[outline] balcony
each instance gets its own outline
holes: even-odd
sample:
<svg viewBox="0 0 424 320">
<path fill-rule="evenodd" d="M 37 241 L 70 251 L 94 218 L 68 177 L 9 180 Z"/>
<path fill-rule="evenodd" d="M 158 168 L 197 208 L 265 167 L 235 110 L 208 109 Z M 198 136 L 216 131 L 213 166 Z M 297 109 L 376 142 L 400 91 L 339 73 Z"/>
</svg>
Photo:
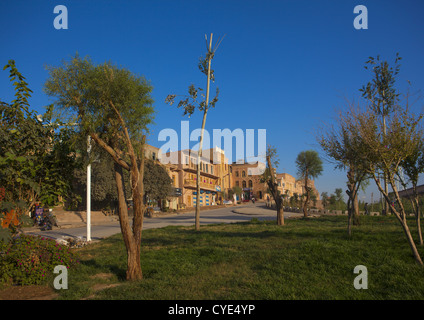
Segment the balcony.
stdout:
<svg viewBox="0 0 424 320">
<path fill-rule="evenodd" d="M 205 190 L 216 191 L 216 186 L 218 186 L 218 185 L 214 183 L 210 183 L 200 182 L 200 188 Z M 184 179 L 184 187 L 187 188 L 193 188 L 195 189 L 197 187 L 196 180 L 192 179 Z"/>
<path fill-rule="evenodd" d="M 183 170 L 187 172 L 193 173 L 197 173 L 197 169 L 196 166 L 192 166 L 188 164 L 183 164 L 182 167 Z M 207 172 L 203 170 L 201 170 L 201 175 L 204 176 L 211 178 L 217 178 L 220 177 L 216 174 L 209 171 Z M 210 171 L 210 168 L 209 169 Z M 215 170 L 214 171 L 215 173 Z"/>
</svg>

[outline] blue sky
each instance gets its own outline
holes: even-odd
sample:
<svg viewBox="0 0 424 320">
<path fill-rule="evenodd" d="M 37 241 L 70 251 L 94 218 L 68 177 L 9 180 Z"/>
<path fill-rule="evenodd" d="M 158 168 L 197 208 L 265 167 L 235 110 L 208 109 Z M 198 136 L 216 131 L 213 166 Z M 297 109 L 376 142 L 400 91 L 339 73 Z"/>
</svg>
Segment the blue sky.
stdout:
<svg viewBox="0 0 424 320">
<path fill-rule="evenodd" d="M 322 121 L 330 121 L 336 108 L 343 106 L 344 98 L 360 100 L 359 88 L 370 80 L 371 74 L 363 68 L 368 57 L 379 55 L 392 63 L 398 51 L 403 58 L 398 84 L 401 89 L 405 88 L 406 80 L 411 80 L 414 90 L 424 89 L 424 18 L 424 1 L 296 0 L 211 0 L 149 0 L 145 1 L 69 0 L 2 0 L 0 4 L 0 30 L 1 38 L 0 65 L 5 65 L 9 59 L 14 59 L 19 70 L 26 78 L 33 93 L 30 103 L 33 109 L 43 112 L 43 106 L 52 102 L 42 91 L 47 75 L 45 65 L 58 65 L 78 52 L 82 56 L 90 56 L 94 62 L 99 63 L 109 60 L 149 79 L 154 87 L 153 95 L 157 112 L 149 143 L 158 147 L 164 143 L 157 141 L 157 135 L 163 128 L 172 128 L 179 132 L 181 121 L 190 120 L 190 130 L 201 127 L 201 114 L 197 113 L 189 119 L 182 116 L 182 111 L 163 102 L 168 93 L 185 94 L 189 84 L 205 87 L 206 79 L 197 69 L 198 58 L 205 53 L 205 34 L 214 33 L 214 40 L 225 35 L 213 61 L 217 85 L 221 91 L 216 107 L 208 113 L 206 129 L 267 129 L 267 143 L 276 146 L 280 160 L 279 171 L 296 175 L 295 158 L 300 151 L 312 149 L 322 152 L 316 144 L 313 132 Z M 323 175 L 316 180 L 317 190 L 332 193 L 337 186 L 345 189 L 345 172 L 334 170 L 333 165 L 325 163 Z M 353 12 L 355 5 L 365 5 L 368 10 L 368 30 L 356 30 L 352 24 L 356 16 Z M 65 5 L 68 10 L 68 30 L 56 30 L 53 25 L 55 5 Z M 0 100 L 11 101 L 14 91 L 4 70 L 0 75 Z M 371 192 L 377 193 L 372 184 L 367 193 L 368 200 Z"/>
</svg>

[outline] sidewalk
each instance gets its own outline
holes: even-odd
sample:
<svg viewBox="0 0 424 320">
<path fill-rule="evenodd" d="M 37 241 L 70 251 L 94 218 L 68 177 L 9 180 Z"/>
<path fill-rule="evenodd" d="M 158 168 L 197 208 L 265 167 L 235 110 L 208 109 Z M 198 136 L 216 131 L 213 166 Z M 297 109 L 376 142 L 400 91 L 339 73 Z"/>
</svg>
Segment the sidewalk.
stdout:
<svg viewBox="0 0 424 320">
<path fill-rule="evenodd" d="M 269 208 L 264 204 L 265 205 L 257 206 L 245 207 L 237 208 L 233 209 L 232 212 L 245 215 L 259 215 L 268 216 L 274 214 L 276 214 L 276 209 L 274 208 Z M 300 218 L 304 217 L 302 212 L 298 213 L 295 212 L 283 211 L 285 217 L 290 218 Z M 308 217 L 318 217 L 322 215 L 309 213 Z"/>
<path fill-rule="evenodd" d="M 67 211 L 60 207 L 55 207 L 52 212 L 56 218 L 58 225 L 58 227 L 53 226 L 53 230 L 58 228 L 63 229 L 70 228 L 85 227 L 87 223 L 86 211 Z M 101 211 L 91 211 L 91 225 L 97 225 L 106 224 L 112 222 L 119 222 L 119 218 L 118 215 L 106 215 Z M 191 207 L 183 210 L 162 212 L 153 212 L 152 218 L 169 216 L 195 212 L 195 207 Z M 213 206 L 205 206 L 201 207 L 201 211 L 204 211 L 229 207 L 238 207 L 233 205 L 217 205 Z M 24 229 L 27 231 L 33 231 L 40 230 L 40 227 L 25 227 Z M 148 216 L 144 218 L 149 219 Z"/>
</svg>

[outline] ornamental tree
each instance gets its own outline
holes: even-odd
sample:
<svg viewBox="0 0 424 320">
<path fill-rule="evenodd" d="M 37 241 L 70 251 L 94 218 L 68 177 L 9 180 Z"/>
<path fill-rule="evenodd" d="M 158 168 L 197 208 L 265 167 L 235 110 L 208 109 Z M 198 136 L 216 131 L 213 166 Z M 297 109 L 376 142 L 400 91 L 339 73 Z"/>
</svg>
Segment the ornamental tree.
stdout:
<svg viewBox="0 0 424 320">
<path fill-rule="evenodd" d="M 49 77 L 45 84 L 45 92 L 55 99 L 54 104 L 57 110 L 61 111 L 61 117 L 71 120 L 78 125 L 80 134 L 84 137 L 90 136 L 95 143 L 108 153 L 114 162 L 114 175 L 118 197 L 120 224 L 127 252 L 127 269 L 126 276 L 127 280 L 137 280 L 142 278 L 140 255 L 143 218 L 145 207 L 143 200 L 144 188 L 143 180 L 144 172 L 144 146 L 148 125 L 152 123 L 154 110 L 151 94 L 152 86 L 145 78 L 108 62 L 96 65 L 88 58 L 83 59 L 77 55 L 69 61 L 65 61 L 58 67 L 48 67 Z M 128 216 L 127 196 L 125 192 L 124 170 L 128 171 L 130 182 L 134 213 L 132 225 Z"/>
</svg>

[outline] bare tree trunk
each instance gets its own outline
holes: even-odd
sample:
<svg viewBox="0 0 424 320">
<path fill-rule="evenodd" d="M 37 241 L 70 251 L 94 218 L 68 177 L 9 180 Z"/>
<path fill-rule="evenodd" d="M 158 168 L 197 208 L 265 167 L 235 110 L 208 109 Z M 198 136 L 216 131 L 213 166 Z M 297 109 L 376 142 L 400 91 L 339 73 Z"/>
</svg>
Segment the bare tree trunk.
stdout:
<svg viewBox="0 0 424 320">
<path fill-rule="evenodd" d="M 414 183 L 413 188 L 414 202 L 413 207 L 415 215 L 417 226 L 417 230 L 419 242 L 420 245 L 423 245 L 423 240 L 421 228 L 420 219 L 421 211 L 419 206 L 418 197 L 416 190 L 416 186 Z"/>
<path fill-rule="evenodd" d="M 128 212 L 125 193 L 124 180 L 123 174 L 121 166 L 115 163 L 114 165 L 115 173 L 115 177 L 117 188 L 118 195 L 119 213 L 119 219 L 122 233 L 124 241 L 127 251 L 127 267 L 126 280 L 137 280 L 142 279 L 142 275 L 140 257 L 140 246 L 141 242 L 137 242 L 134 236 L 129 223 Z M 136 216 L 136 211 L 134 206 L 134 216 Z"/>
<path fill-rule="evenodd" d="M 284 215 L 281 204 L 281 201 L 276 201 L 277 215 L 277 225 L 284 225 Z"/>
<path fill-rule="evenodd" d="M 352 227 L 351 229 L 352 223 L 352 207 L 351 203 L 352 203 L 350 195 L 349 196 L 347 205 L 348 211 L 348 236 L 351 237 L 352 231 Z"/>
<path fill-rule="evenodd" d="M 276 204 L 277 216 L 277 225 L 284 225 L 284 212 L 282 208 L 281 202 L 281 198 L 278 194 L 278 192 L 275 181 L 274 180 L 274 176 L 273 169 L 270 157 L 268 155 L 267 158 L 268 167 L 270 172 L 270 181 L 268 181 L 268 186 L 270 190 L 272 197 L 273 197 Z"/>
<path fill-rule="evenodd" d="M 305 185 L 306 197 L 305 202 L 303 206 L 303 211 L 304 217 L 305 219 L 308 215 L 307 209 L 309 200 L 308 179 L 308 172 L 306 169 L 305 178 Z"/>
<path fill-rule="evenodd" d="M 358 195 L 358 191 L 357 188 L 354 192 L 354 196 L 352 204 L 353 210 L 353 225 L 358 225 L 360 224 L 359 209 Z"/>
<path fill-rule="evenodd" d="M 396 187 L 393 181 L 388 174 L 388 178 L 392 187 L 392 188 L 400 207 L 400 213 L 394 207 L 392 211 L 400 223 L 405 234 L 410 247 L 416 261 L 418 263 L 423 266 L 423 262 L 417 249 L 408 226 L 407 224 L 405 211 L 402 203 L 401 203 L 399 195 Z M 389 202 L 388 194 L 385 193 L 377 177 L 374 175 L 373 177 L 379 189 L 383 194 L 386 201 Z"/>
</svg>

